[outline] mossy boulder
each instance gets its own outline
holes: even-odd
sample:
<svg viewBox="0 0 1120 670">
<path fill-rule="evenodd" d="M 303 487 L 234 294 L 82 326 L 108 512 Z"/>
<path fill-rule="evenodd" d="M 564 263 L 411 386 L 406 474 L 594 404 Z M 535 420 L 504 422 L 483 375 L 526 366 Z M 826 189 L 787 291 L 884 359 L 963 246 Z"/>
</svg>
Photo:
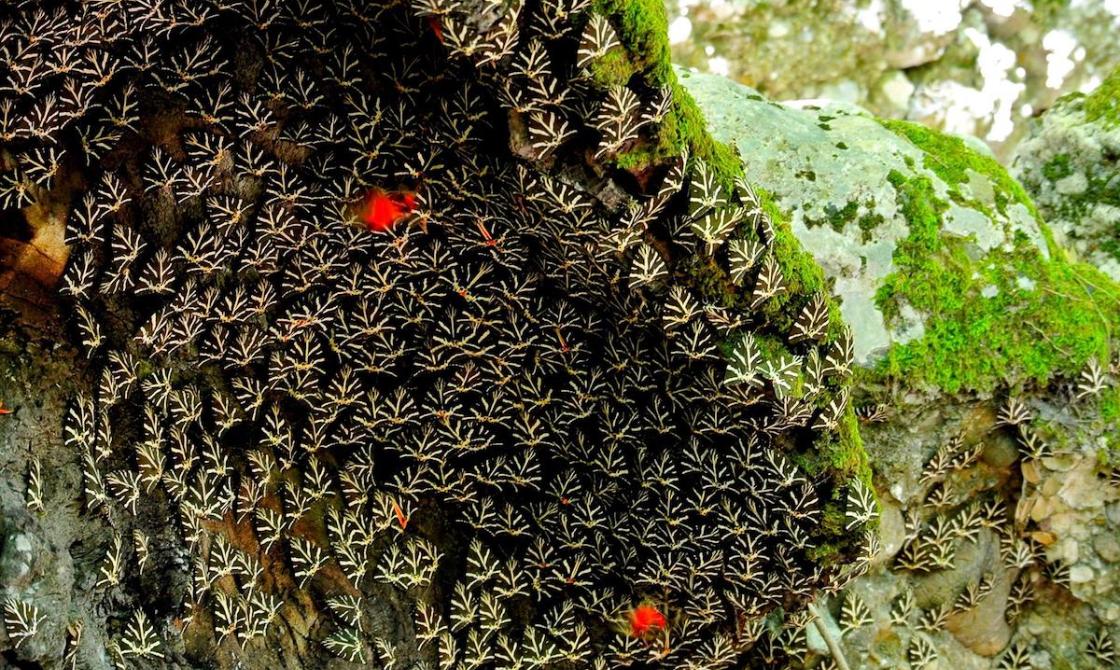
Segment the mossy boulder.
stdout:
<svg viewBox="0 0 1120 670">
<path fill-rule="evenodd" d="M 840 311 L 855 330 L 856 356 L 870 380 L 944 392 L 987 391 L 1005 385 L 1044 384 L 1057 375 L 1078 373 L 1089 359 L 1105 360 L 1112 350 L 1111 333 L 1120 316 L 1120 288 L 1096 267 L 1071 260 L 1054 238 L 1025 191 L 977 142 L 941 134 L 912 123 L 880 120 L 858 108 L 842 105 L 803 106 L 774 104 L 748 88 L 720 78 L 682 72 L 679 77 L 708 116 L 715 138 L 735 144 L 746 163 L 748 177 L 772 193 L 778 207 L 789 215 L 794 234 L 824 268 L 842 302 Z"/>
<path fill-rule="evenodd" d="M 1094 264 L 1115 279 L 1120 279 L 1120 69 L 1090 95 L 1074 94 L 1064 97 L 1036 123 L 1029 138 L 1020 145 L 1012 166 L 1013 171 L 1027 189 L 1059 239 L 1080 257 Z"/>
<path fill-rule="evenodd" d="M 839 297 L 841 313 L 854 329 L 857 357 L 862 366 L 854 392 L 865 422 L 861 429 L 883 513 L 881 547 L 869 576 L 858 579 L 829 606 L 839 620 L 851 667 L 901 667 L 931 652 L 955 668 L 1009 667 L 1026 653 L 1056 668 L 1096 668 L 1092 640 L 1120 639 L 1120 559 L 1117 547 L 1119 489 L 1113 485 L 1118 393 L 1115 332 L 1120 321 L 1120 287 L 1096 266 L 1075 260 L 1055 237 L 1024 188 L 977 142 L 942 134 L 913 123 L 883 121 L 858 108 L 838 104 L 780 105 L 725 79 L 682 72 L 678 74 L 709 118 L 714 136 L 739 148 L 751 180 L 767 190 L 799 240 L 821 265 Z M 1064 616 L 1055 618 L 1052 602 L 1060 602 Z M 1032 609 L 1029 598 L 1047 602 Z"/>
<path fill-rule="evenodd" d="M 607 160 L 606 168 L 628 173 L 640 186 L 683 155 L 700 159 L 712 169 L 717 183 L 730 191 L 746 169 L 735 147 L 712 133 L 713 126 L 671 63 L 665 9 L 657 0 L 626 2 L 619 0 L 595 0 L 595 10 L 610 17 L 621 44 L 590 66 L 593 83 L 603 88 L 637 82 L 646 87 L 658 87 L 671 93 L 672 101 L 662 122 L 644 131 L 639 138 L 618 155 Z M 825 503 L 825 521 L 817 537 L 822 565 L 831 565 L 848 560 L 860 540 L 845 529 L 844 515 L 848 486 L 857 478 L 870 485 L 872 472 L 851 407 L 847 408 L 835 435 L 829 435 L 792 455 L 798 464 L 820 479 L 833 482 L 833 497 Z M 812 254 L 791 230 L 789 220 L 764 189 L 759 191 L 760 202 L 773 227 L 773 254 L 789 287 L 787 293 L 772 300 L 765 308 L 769 319 L 789 325 L 800 307 L 789 300 L 792 296 L 829 295 L 826 274 Z M 738 290 L 728 273 L 718 263 L 697 261 L 687 268 L 687 277 L 677 279 L 696 289 L 708 303 L 732 310 L 746 310 L 750 301 L 746 293 Z M 830 342 L 839 338 L 844 323 L 835 304 L 830 304 L 831 321 Z M 732 232 L 732 239 L 746 234 L 745 229 Z M 747 181 L 760 186 L 752 177 Z"/>
</svg>

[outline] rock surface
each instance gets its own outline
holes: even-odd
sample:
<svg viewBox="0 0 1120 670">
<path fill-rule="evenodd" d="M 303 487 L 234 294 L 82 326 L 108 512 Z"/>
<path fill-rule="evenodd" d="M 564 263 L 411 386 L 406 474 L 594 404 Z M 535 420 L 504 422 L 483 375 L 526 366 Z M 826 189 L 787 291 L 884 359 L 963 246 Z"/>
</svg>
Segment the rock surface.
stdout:
<svg viewBox="0 0 1120 670">
<path fill-rule="evenodd" d="M 83 627 L 80 641 L 69 629 L 75 621 L 97 622 L 94 583 L 108 543 L 108 527 L 101 518 L 84 515 L 75 493 L 82 489 L 81 465 L 76 453 L 58 447 L 63 441 L 61 421 L 74 388 L 75 372 L 83 367 L 72 351 L 59 343 L 58 323 L 27 326 L 10 309 L 0 308 L 0 399 L 11 413 L 0 417 L 0 512 L 0 602 L 19 602 L 34 606 L 39 631 L 24 641 L 8 657 L 49 664 L 72 652 L 90 668 L 110 668 L 103 650 L 104 633 L 95 622 Z M 83 654 L 74 649 L 75 641 L 85 649 Z M 38 484 L 31 478 L 37 472 Z"/>
<path fill-rule="evenodd" d="M 760 201 L 740 186 L 743 209 L 774 214 L 762 227 L 796 296 L 828 291 L 813 260 L 801 253 L 781 214 L 790 213 L 793 233 L 818 261 L 841 299 L 839 313 L 854 327 L 863 447 L 850 412 L 841 417 L 845 437 L 792 455 L 816 483 L 842 472 L 848 495 L 824 504 L 825 544 L 803 536 L 813 555 L 845 561 L 865 536 L 853 531 L 875 516 L 874 504 L 858 501 L 870 454 L 880 506 L 880 546 L 869 573 L 820 605 L 825 610 L 820 631 L 799 614 L 733 621 L 734 635 L 702 640 L 746 654 L 742 668 L 826 667 L 830 644 L 839 639 L 854 668 L 1073 669 L 1105 667 L 1120 639 L 1120 476 L 1120 396 L 1115 339 L 1120 290 L 1091 266 L 1070 263 L 1023 191 L 978 145 L 906 124 L 882 122 L 851 104 L 774 105 L 749 90 L 697 75 L 683 80 L 706 110 L 716 135 L 737 145 L 748 165 L 747 179 L 765 190 Z M 341 561 L 328 563 L 305 590 L 294 585 L 288 552 L 257 552 L 249 525 L 214 523 L 180 539 L 167 500 L 155 496 L 127 515 L 124 500 L 99 516 L 81 505 L 83 458 L 61 435 L 73 387 L 88 383 L 84 361 L 59 343 L 70 336 L 56 323 L 30 329 L 26 314 L 0 312 L 0 397 L 14 413 L 0 416 L 0 587 L 8 619 L 24 617 L 34 631 L 18 622 L 0 627 L 0 665 L 55 667 L 76 658 L 80 667 L 344 668 L 419 657 L 416 591 L 376 584 L 355 619 L 322 599 L 348 591 Z M 664 144 L 663 127 L 709 162 L 718 180 L 733 182 L 733 161 L 702 134 L 680 137 L 693 112 L 680 95 L 657 133 L 643 131 L 643 150 L 611 158 L 626 182 L 604 186 L 598 165 L 566 165 L 564 178 L 593 185 L 593 196 L 613 210 L 684 147 Z M 41 217 L 43 235 L 16 249 L 18 275 L 43 283 L 64 259 L 57 213 Z M 466 549 L 438 531 L 439 514 L 408 516 L 383 504 L 377 513 L 385 546 L 403 537 L 429 536 L 450 554 Z M 620 657 L 675 667 L 727 667 L 698 645 L 667 648 L 630 639 Z M 591 75 L 608 90 L 640 73 L 652 79 L 637 87 L 643 95 L 674 85 L 667 63 L 637 63 L 624 56 Z M 729 260 L 723 251 L 672 276 L 677 287 L 695 282 L 708 292 L 729 291 L 721 266 Z M 285 600 L 267 635 L 245 634 L 260 577 Z M 887 54 L 892 68 L 923 63 L 952 47 L 947 30 Z M 120 652 L 124 640 L 140 646 L 134 622 L 146 615 L 159 651 L 130 664 Z M 913 93 L 909 77 L 887 72 L 874 89 L 896 106 Z M 642 26 L 612 14 L 627 46 L 644 42 L 659 21 Z M 533 159 L 537 152 L 518 115 L 510 113 L 514 153 Z M 459 617 L 465 607 L 446 603 L 453 579 L 441 579 L 427 599 Z M 127 544 L 123 583 L 107 579 L 116 539 Z M 124 498 L 133 461 L 120 453 L 112 497 Z M 864 94 L 858 82 L 839 81 L 821 92 L 854 100 Z M 130 530 L 148 530 L 156 568 L 142 569 L 142 544 Z M 797 321 L 785 302 L 765 307 L 787 328 Z M 350 664 L 323 641 L 328 632 L 336 644 L 352 640 Z M 862 558 L 834 576 L 836 589 L 865 566 Z M 429 22 L 415 22 L 432 47 L 444 40 Z M 45 252 L 46 263 L 26 263 L 28 248 Z M 795 28 L 775 21 L 769 30 L 778 39 Z M 725 323 L 731 310 L 716 306 L 707 317 Z M 1074 177 L 1055 190 L 1075 194 L 1082 184 Z M 276 502 L 302 488 L 275 486 Z M 482 598 L 486 578 L 462 592 Z M 560 620 L 577 642 L 586 630 Z M 969 21 L 953 2 L 948 21 Z M 359 490 L 362 520 L 375 518 Z M 530 663 L 565 669 L 585 662 Z M 717 411 L 711 432 L 728 432 Z M 182 607 L 194 589 L 201 591 L 189 612 Z M 699 659 L 666 658 L 682 649 Z M 299 531 L 329 537 L 320 525 Z M 831 387 L 844 404 L 848 387 Z M 593 633 L 618 638 L 599 624 Z M 244 480 L 253 468 L 237 463 Z M 619 614 L 630 603 L 609 604 Z"/>
<path fill-rule="evenodd" d="M 1017 235 L 1024 235 L 1042 259 L 1050 254 L 1034 212 L 996 179 L 966 167 L 963 182 L 948 182 L 938 170 L 938 159 L 868 113 L 855 106 L 823 101 L 779 104 L 768 101 L 753 90 L 720 77 L 680 71 L 680 79 L 704 109 L 716 137 L 737 146 L 751 178 L 774 194 L 777 204 L 789 213 L 794 232 L 834 281 L 834 291 L 841 299 L 841 312 L 854 329 L 856 360 L 867 366 L 879 361 L 891 346 L 908 342 L 924 335 L 926 317 L 907 304 L 889 321 L 875 298 L 886 277 L 898 271 L 894 261 L 899 241 L 909 237 L 911 228 L 901 204 L 898 183 L 929 179 L 935 197 L 948 204 L 940 225 L 946 235 L 961 239 L 966 256 L 981 262 L 993 249 L 1013 250 Z"/>
<path fill-rule="evenodd" d="M 1073 95 L 1063 98 L 1035 124 L 1030 134 L 1019 146 L 1012 165 L 1013 173 L 1025 186 L 1062 243 L 1116 279 L 1120 279 L 1120 70 L 1116 70 L 1098 90 L 1089 95 Z"/>
<path fill-rule="evenodd" d="M 855 333 L 857 356 L 866 365 L 855 393 L 865 402 L 862 435 L 871 460 L 881 506 L 880 547 L 869 575 L 857 580 L 831 604 L 853 668 L 1020 668 L 1085 669 L 1108 667 L 1110 656 L 1101 649 L 1120 643 L 1118 554 L 1120 486 L 1116 472 L 1120 454 L 1120 369 L 1116 357 L 1116 285 L 1089 265 L 1070 264 L 1024 191 L 974 143 L 878 119 L 850 105 L 820 101 L 781 105 L 721 78 L 691 73 L 681 78 L 710 118 L 714 134 L 738 146 L 750 174 L 790 216 L 794 231 L 827 271 Z M 934 342 L 955 331 L 992 301 L 1004 301 L 1012 314 L 1042 309 L 1037 323 L 1016 319 L 1000 324 L 986 317 L 981 339 L 995 341 L 1011 330 L 1039 327 L 1038 340 L 1062 337 L 1062 348 L 1049 351 L 1047 367 L 1038 366 L 1040 350 L 1008 347 L 995 376 L 958 366 L 953 376 L 936 373 L 956 367 L 958 358 Z M 1053 289 L 1072 299 L 1068 286 L 1056 289 L 1066 271 L 1093 283 L 1083 306 L 1088 317 L 1098 346 L 1077 351 L 1065 345 L 1086 340 L 1066 328 L 1080 320 L 1076 303 L 1067 299 L 1048 305 L 1039 296 Z M 966 270 L 956 275 L 936 270 L 931 282 L 897 282 L 900 266 L 927 273 L 913 258 L 920 235 L 934 236 L 957 251 L 931 257 L 942 269 L 959 263 Z M 894 310 L 887 296 L 935 309 Z M 920 360 L 935 372 L 913 365 L 907 351 L 934 352 Z M 915 184 L 925 184 L 925 206 L 916 207 Z M 955 303 L 964 309 L 946 320 L 946 307 Z M 991 270 L 1011 271 L 1002 281 Z M 1044 317 L 1053 308 L 1062 318 Z"/>
</svg>

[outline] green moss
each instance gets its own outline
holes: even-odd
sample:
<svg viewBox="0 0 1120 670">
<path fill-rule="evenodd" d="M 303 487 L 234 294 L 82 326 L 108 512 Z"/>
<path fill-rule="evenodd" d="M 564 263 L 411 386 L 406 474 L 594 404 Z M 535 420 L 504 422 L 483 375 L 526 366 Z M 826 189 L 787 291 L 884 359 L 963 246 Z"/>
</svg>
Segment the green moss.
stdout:
<svg viewBox="0 0 1120 670">
<path fill-rule="evenodd" d="M 622 46 L 632 65 L 634 71 L 643 73 L 650 85 L 665 85 L 675 81 L 671 67 L 671 57 L 668 39 L 668 20 L 663 4 L 658 0 L 595 0 L 593 7 L 596 11 L 611 18 Z"/>
<path fill-rule="evenodd" d="M 858 423 L 853 410 L 849 408 L 842 419 L 836 434 L 824 434 L 819 439 L 813 450 L 792 454 L 791 459 L 809 475 L 832 482 L 830 493 L 823 503 L 820 529 L 814 534 L 819 543 L 814 554 L 815 558 L 826 562 L 847 556 L 857 549 L 860 541 L 859 537 L 847 531 L 847 484 L 854 479 L 860 479 L 873 493 L 871 465 L 858 430 Z M 869 524 L 869 530 L 877 529 L 878 521 Z"/>
<path fill-rule="evenodd" d="M 1068 154 L 1058 154 L 1043 166 L 1042 171 L 1047 180 L 1053 182 L 1064 178 L 1073 173 L 1073 168 Z"/>
<path fill-rule="evenodd" d="M 736 152 L 730 146 L 714 141 L 707 132 L 706 120 L 691 94 L 674 82 L 674 106 L 663 122 L 659 137 L 658 152 L 678 156 L 683 148 L 688 147 L 693 155 L 703 160 L 714 169 L 721 183 L 728 189 L 731 185 L 735 177 L 742 174 L 742 164 Z"/>
<path fill-rule="evenodd" d="M 1088 122 L 1100 123 L 1106 127 L 1114 127 L 1120 125 L 1120 68 L 1118 68 L 1095 90 L 1084 98 L 1084 108 Z"/>
<path fill-rule="evenodd" d="M 871 242 L 873 238 L 873 231 L 885 222 L 885 216 L 876 212 L 868 212 L 859 218 L 857 224 L 862 233 L 861 237 L 861 241 L 866 244 Z M 874 207 L 873 201 L 870 206 Z"/>
<path fill-rule="evenodd" d="M 1114 468 L 1120 467 L 1120 386 L 1113 386 L 1103 392 L 1099 401 L 1098 410 L 1098 415 L 1105 428 L 1107 456 L 1109 465 Z"/>
<path fill-rule="evenodd" d="M 804 452 L 793 455 L 799 466 L 812 476 L 830 476 L 841 482 L 854 478 L 859 479 L 870 487 L 872 482 L 872 473 L 869 460 L 861 439 L 854 411 L 848 410 L 842 418 L 835 434 L 823 434 L 811 452 Z"/>
<path fill-rule="evenodd" d="M 844 207 L 840 208 L 830 205 L 825 211 L 827 218 L 823 220 L 806 220 L 806 226 L 810 228 L 825 224 L 837 232 L 842 232 L 845 227 L 850 223 L 855 220 L 859 210 L 859 202 L 854 200 L 848 202 Z"/>
<path fill-rule="evenodd" d="M 992 157 L 973 150 L 960 138 L 940 133 L 920 124 L 908 121 L 880 119 L 880 123 L 894 133 L 907 139 L 925 153 L 924 165 L 949 185 L 959 198 L 984 211 L 986 207 L 985 203 L 978 203 L 968 194 L 962 193 L 958 187 L 970 181 L 970 171 L 988 178 L 994 188 L 996 209 L 1002 214 L 1006 214 L 1006 206 L 1014 202 L 1026 206 L 1036 220 L 1040 220 L 1037 210 L 1023 187 L 1009 175 L 1005 169 Z"/>
<path fill-rule="evenodd" d="M 649 166 L 659 161 L 659 156 L 654 146 L 647 143 L 641 143 L 617 155 L 611 162 L 615 167 L 634 173 L 640 172 Z"/>
<path fill-rule="evenodd" d="M 839 431 L 840 437 L 834 449 L 828 450 L 824 454 L 829 460 L 830 465 L 838 471 L 854 476 L 861 480 L 868 488 L 873 490 L 872 473 L 869 459 L 860 435 L 856 416 L 853 409 L 849 408 L 840 424 Z"/>
<path fill-rule="evenodd" d="M 830 562 L 838 559 L 839 549 L 836 545 L 827 544 L 815 547 L 808 552 L 808 556 L 813 560 L 819 562 Z"/>
<path fill-rule="evenodd" d="M 812 453 L 797 454 L 798 464 L 813 476 L 833 476 L 839 483 L 853 478 L 859 479 L 871 488 L 872 483 L 872 472 L 869 460 L 859 433 L 858 422 L 853 411 L 849 409 L 840 421 L 837 434 L 825 434 L 820 437 Z"/>
<path fill-rule="evenodd" d="M 588 69 L 595 84 L 602 88 L 608 88 L 626 85 L 636 70 L 629 57 L 628 53 L 620 46 L 612 49 L 602 56 L 589 64 Z"/>
<path fill-rule="evenodd" d="M 812 228 L 823 225 L 827 225 L 836 232 L 841 233 L 847 228 L 849 224 L 855 223 L 861 232 L 861 238 L 864 243 L 870 242 L 873 236 L 873 231 L 885 221 L 885 216 L 874 211 L 876 201 L 872 198 L 867 201 L 865 207 L 858 201 L 850 201 L 841 208 L 829 205 L 825 212 L 826 217 L 822 219 L 805 218 L 805 227 Z M 869 210 L 860 215 L 860 210 L 865 208 Z"/>
<path fill-rule="evenodd" d="M 1120 386 L 1112 386 L 1102 397 L 1099 410 L 1101 419 L 1105 421 L 1107 424 L 1120 426 Z M 1116 437 L 1120 440 L 1120 434 Z"/>
<path fill-rule="evenodd" d="M 667 87 L 672 93 L 673 103 L 653 137 L 645 137 L 609 161 L 615 167 L 636 173 L 680 155 L 685 148 L 714 168 L 725 186 L 730 187 L 736 174 L 741 174 L 740 160 L 732 149 L 713 140 L 707 132 L 704 116 L 692 97 L 678 82 L 671 65 L 668 37 L 668 22 L 663 3 L 658 0 L 596 0 L 594 6 L 597 11 L 611 18 L 623 48 L 611 51 L 590 66 L 593 81 L 603 87 L 625 84 L 636 74 L 640 74 L 647 86 Z"/>
<path fill-rule="evenodd" d="M 925 177 L 908 177 L 893 171 L 889 177 L 911 232 L 898 245 L 893 258 L 898 270 L 883 280 L 875 299 L 888 321 L 898 316 L 902 306 L 909 305 L 926 316 L 924 337 L 891 350 L 875 373 L 912 385 L 929 384 L 947 392 L 992 390 L 998 384 L 1045 383 L 1056 375 L 1078 374 L 1090 357 L 1106 355 L 1112 345 L 1111 323 L 1120 322 L 1120 288 L 1096 269 L 1067 261 L 1061 253 L 1046 261 L 1021 233 L 1010 250 L 996 249 L 977 262 L 970 258 L 967 241 L 941 233 L 947 203 L 937 197 L 931 181 Z M 970 149 L 964 142 L 906 122 L 883 121 L 884 125 L 926 151 L 925 166 L 952 187 L 969 182 L 973 171 L 988 178 L 995 188 L 997 209 L 1011 202 L 1020 202 L 1035 211 L 1024 191 L 994 160 Z M 997 289 L 994 297 L 984 297 L 982 291 L 989 286 Z M 1069 169 L 1059 161 L 1050 169 L 1055 173 Z M 948 195 L 967 199 L 958 189 Z"/>
<path fill-rule="evenodd" d="M 760 336 L 755 339 L 756 346 L 763 361 L 772 361 L 792 355 L 785 343 L 783 339 L 775 336 Z"/>
<path fill-rule="evenodd" d="M 888 320 L 895 317 L 905 303 L 926 315 L 926 333 L 921 339 L 892 348 L 876 372 L 909 385 L 930 384 L 947 392 L 991 390 L 1000 383 L 1017 384 L 1032 381 L 1043 384 L 1056 375 L 1078 374 L 1090 357 L 1107 355 L 1111 345 L 1111 324 L 1120 322 L 1120 288 L 1095 268 L 1057 258 L 1046 261 L 1026 239 L 1019 238 L 1013 251 L 995 250 L 977 264 L 968 257 L 964 241 L 941 234 L 942 215 L 947 205 L 938 199 L 927 177 L 907 178 L 897 172 L 890 175 L 911 234 L 897 246 L 894 258 L 898 270 L 883 280 L 875 299 Z M 999 292 L 993 297 L 984 297 L 980 292 L 991 285 Z"/>
</svg>

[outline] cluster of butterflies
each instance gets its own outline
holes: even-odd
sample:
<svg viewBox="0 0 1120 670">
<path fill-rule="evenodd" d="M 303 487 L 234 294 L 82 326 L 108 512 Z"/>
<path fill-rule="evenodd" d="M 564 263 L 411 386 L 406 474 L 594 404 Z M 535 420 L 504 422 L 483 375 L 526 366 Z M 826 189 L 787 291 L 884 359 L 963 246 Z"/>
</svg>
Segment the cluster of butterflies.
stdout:
<svg viewBox="0 0 1120 670">
<path fill-rule="evenodd" d="M 838 504 L 855 547 L 875 508 L 867 492 L 797 466 L 798 454 L 834 440 L 846 409 L 851 337 L 829 319 L 828 303 L 784 278 L 770 222 L 747 183 L 726 184 L 697 157 L 663 161 L 650 193 L 634 193 L 591 169 L 653 136 L 672 106 L 668 89 L 635 80 L 603 89 L 587 71 L 599 58 L 626 56 L 611 21 L 580 0 L 513 3 L 226 0 L 92 0 L 78 4 L 45 1 L 10 4 L 3 12 L 0 205 L 8 209 L 50 199 L 80 174 L 66 230 L 72 254 L 61 286 L 72 307 L 72 333 L 90 359 L 91 389 L 76 398 L 64 431 L 83 461 L 85 502 L 116 528 L 98 587 L 129 592 L 133 615 L 106 624 L 107 647 L 120 666 L 153 667 L 184 655 L 233 662 L 247 654 L 292 654 L 313 668 L 327 655 L 389 667 L 496 668 L 730 667 L 748 656 L 769 612 L 797 608 L 841 577 L 817 560 L 825 505 Z M 330 614 L 306 634 L 315 644 L 283 641 L 308 608 Z M 723 300 L 684 269 L 714 266 L 734 301 Z M 141 593 L 138 583 L 163 574 L 170 595 Z"/>
</svg>

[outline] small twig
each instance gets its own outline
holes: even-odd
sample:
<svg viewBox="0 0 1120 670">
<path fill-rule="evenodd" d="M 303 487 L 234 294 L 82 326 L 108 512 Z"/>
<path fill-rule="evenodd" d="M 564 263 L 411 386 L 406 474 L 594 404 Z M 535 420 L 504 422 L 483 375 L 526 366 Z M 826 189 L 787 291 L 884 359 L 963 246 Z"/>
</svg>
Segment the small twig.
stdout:
<svg viewBox="0 0 1120 670">
<path fill-rule="evenodd" d="M 1108 291 L 1088 280 L 1075 270 L 1071 268 L 1071 272 L 1078 282 L 1084 286 L 1088 286 L 1096 290 L 1098 294 L 1102 295 L 1106 297 L 1110 297 Z M 1112 298 L 1113 302 L 1120 303 L 1120 299 Z M 1086 293 L 1090 296 L 1091 300 L 1093 297 L 1086 289 Z"/>
<path fill-rule="evenodd" d="M 809 604 L 808 608 L 814 617 L 814 623 L 819 633 L 826 643 L 835 662 L 840 670 L 851 670 L 847 662 L 839 643 L 832 635 L 824 623 L 822 617 L 814 604 Z"/>
</svg>

